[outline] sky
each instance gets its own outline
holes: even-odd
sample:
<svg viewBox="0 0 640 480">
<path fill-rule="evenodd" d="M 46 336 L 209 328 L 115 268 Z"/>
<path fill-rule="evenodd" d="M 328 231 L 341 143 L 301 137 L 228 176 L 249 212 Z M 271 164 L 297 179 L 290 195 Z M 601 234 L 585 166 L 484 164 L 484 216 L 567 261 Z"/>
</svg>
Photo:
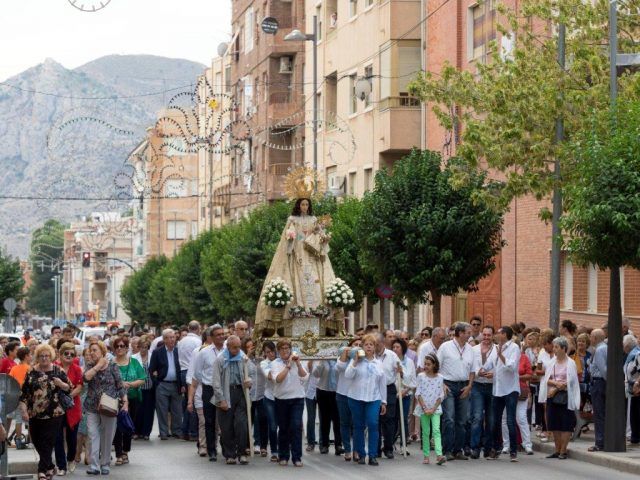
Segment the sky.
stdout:
<svg viewBox="0 0 640 480">
<path fill-rule="evenodd" d="M 230 40 L 230 25 L 231 7 L 230 0 L 111 0 L 104 9 L 91 13 L 79 11 L 71 5 L 70 0 L 0 0 L 3 6 L 0 15 L 0 82 L 42 62 L 49 57 L 68 68 L 75 68 L 97 58 L 111 54 L 148 54 L 196 61 L 208 65 L 216 53 L 219 43 Z M 108 0 L 77 0 L 78 5 L 83 3 L 87 6 Z"/>
</svg>

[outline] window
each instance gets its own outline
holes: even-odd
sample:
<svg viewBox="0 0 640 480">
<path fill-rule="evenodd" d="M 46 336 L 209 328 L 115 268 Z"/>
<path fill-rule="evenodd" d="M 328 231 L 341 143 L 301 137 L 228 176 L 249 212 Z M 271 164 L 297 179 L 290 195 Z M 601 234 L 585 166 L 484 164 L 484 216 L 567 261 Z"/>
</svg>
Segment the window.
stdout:
<svg viewBox="0 0 640 480">
<path fill-rule="evenodd" d="M 215 76 L 214 93 L 217 94 L 222 93 L 224 89 L 222 76 L 222 72 L 217 72 Z"/>
<path fill-rule="evenodd" d="M 371 191 L 373 187 L 373 169 L 371 168 L 365 168 L 364 171 L 364 192 Z"/>
<path fill-rule="evenodd" d="M 198 235 L 198 222 L 196 221 L 192 221 L 191 224 L 191 238 L 196 238 Z"/>
<path fill-rule="evenodd" d="M 243 78 L 244 88 L 243 96 L 244 100 L 245 114 L 248 118 L 254 113 L 253 106 L 253 85 L 251 76 L 246 76 Z"/>
<path fill-rule="evenodd" d="M 325 123 L 328 124 L 332 123 L 334 119 L 337 112 L 337 72 L 333 72 L 333 73 L 326 77 L 325 104 Z"/>
<path fill-rule="evenodd" d="M 357 0 L 349 0 L 349 17 L 351 18 L 357 15 Z"/>
<path fill-rule="evenodd" d="M 421 52 L 419 40 L 400 40 L 395 44 L 388 44 L 383 49 L 380 55 L 380 92 L 379 99 L 385 99 L 391 97 L 399 97 L 401 93 L 408 95 L 408 85 L 417 72 L 421 70 Z"/>
<path fill-rule="evenodd" d="M 187 181 L 182 179 L 168 179 L 165 184 L 165 197 L 175 198 L 186 197 L 188 193 L 187 192 Z"/>
<path fill-rule="evenodd" d="M 320 41 L 322 40 L 323 31 L 322 29 L 323 25 L 321 11 L 322 10 L 321 5 L 317 5 L 315 10 L 315 14 L 317 19 L 317 40 Z"/>
<path fill-rule="evenodd" d="M 493 0 L 487 0 L 486 2 L 469 7 L 471 11 L 468 17 L 468 53 L 469 59 L 479 59 L 483 60 L 486 55 L 488 46 L 491 41 L 496 39 L 496 12 Z"/>
<path fill-rule="evenodd" d="M 349 76 L 349 114 L 353 114 L 357 113 L 357 97 L 355 93 L 355 86 L 357 79 L 357 74 L 353 74 Z"/>
<path fill-rule="evenodd" d="M 179 220 L 171 220 L 167 222 L 167 240 L 181 240 L 186 239 L 187 235 L 187 222 Z"/>
<path fill-rule="evenodd" d="M 564 270 L 564 308 L 567 310 L 573 310 L 573 267 L 572 263 L 566 260 Z"/>
<path fill-rule="evenodd" d="M 356 172 L 350 172 L 348 178 L 348 187 L 349 195 L 354 196 L 355 196 L 356 192 L 355 184 L 356 182 Z"/>
<path fill-rule="evenodd" d="M 369 65 L 365 67 L 364 72 L 364 78 L 370 83 L 371 87 L 371 92 L 366 96 L 364 101 L 365 107 L 366 108 L 370 107 L 372 103 L 373 93 L 373 65 Z"/>
<path fill-rule="evenodd" d="M 246 53 L 250 52 L 253 48 L 254 40 L 253 36 L 254 34 L 254 16 L 253 7 L 249 7 L 245 13 L 244 38 L 244 52 Z"/>
<path fill-rule="evenodd" d="M 265 72 L 263 72 L 262 77 L 263 100 L 264 102 L 268 101 L 268 74 Z"/>
<path fill-rule="evenodd" d="M 190 188 L 190 192 L 191 196 L 198 196 L 199 194 L 199 188 L 198 179 L 191 179 L 190 181 L 191 185 Z"/>
<path fill-rule="evenodd" d="M 588 305 L 587 310 L 590 312 L 597 312 L 597 278 L 598 274 L 597 267 L 591 263 L 588 268 Z"/>
<path fill-rule="evenodd" d="M 365 0 L 365 8 L 367 8 L 373 5 L 374 4 L 374 0 Z"/>
<path fill-rule="evenodd" d="M 225 92 L 230 94 L 231 90 L 231 66 L 226 66 L 225 69 L 224 77 L 225 81 Z"/>
</svg>

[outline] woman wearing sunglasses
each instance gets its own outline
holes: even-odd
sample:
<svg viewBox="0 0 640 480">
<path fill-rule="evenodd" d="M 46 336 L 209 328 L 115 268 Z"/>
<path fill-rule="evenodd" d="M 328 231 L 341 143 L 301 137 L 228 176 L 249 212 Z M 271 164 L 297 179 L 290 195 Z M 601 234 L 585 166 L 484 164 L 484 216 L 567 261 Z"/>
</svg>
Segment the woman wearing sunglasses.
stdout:
<svg viewBox="0 0 640 480">
<path fill-rule="evenodd" d="M 144 384 L 147 376 L 144 369 L 138 360 L 129 357 L 129 339 L 125 336 L 119 336 L 112 339 L 112 344 L 115 356 L 115 362 L 119 368 L 124 386 L 127 390 L 128 404 L 128 411 L 131 418 L 135 418 L 137 410 L 141 403 L 142 399 L 142 395 L 141 388 Z M 117 466 L 129 463 L 128 453 L 130 452 L 132 440 L 133 432 L 126 432 L 121 430 L 118 425 L 113 442 L 116 454 L 116 460 L 115 465 Z"/>
<path fill-rule="evenodd" d="M 74 402 L 74 406 L 66 411 L 65 418 L 62 425 L 57 434 L 55 448 L 55 454 L 58 476 L 64 476 L 67 471 L 74 472 L 76 467 L 75 460 L 77 445 L 78 426 L 82 416 L 82 412 L 80 400 L 80 393 L 82 389 L 82 371 L 75 361 L 76 355 L 75 344 L 68 342 L 64 342 L 59 349 L 59 359 L 55 363 L 64 371 L 68 378 L 72 388 L 69 394 Z"/>
</svg>

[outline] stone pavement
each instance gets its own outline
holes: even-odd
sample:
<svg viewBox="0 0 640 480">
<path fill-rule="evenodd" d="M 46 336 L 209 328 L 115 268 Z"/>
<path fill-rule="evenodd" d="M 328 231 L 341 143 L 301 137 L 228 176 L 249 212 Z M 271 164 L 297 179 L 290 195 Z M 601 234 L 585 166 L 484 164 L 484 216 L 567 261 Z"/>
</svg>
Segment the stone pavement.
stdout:
<svg viewBox="0 0 640 480">
<path fill-rule="evenodd" d="M 583 433 L 580 438 L 570 442 L 568 449 L 569 457 L 578 461 L 609 468 L 624 472 L 640 475 L 640 446 L 627 444 L 627 452 L 589 452 L 588 448 L 595 444 L 594 438 L 593 425 L 590 425 L 591 430 L 587 433 Z M 553 453 L 555 449 L 552 441 L 544 443 L 532 432 L 533 438 L 534 450 L 547 454 Z"/>
</svg>

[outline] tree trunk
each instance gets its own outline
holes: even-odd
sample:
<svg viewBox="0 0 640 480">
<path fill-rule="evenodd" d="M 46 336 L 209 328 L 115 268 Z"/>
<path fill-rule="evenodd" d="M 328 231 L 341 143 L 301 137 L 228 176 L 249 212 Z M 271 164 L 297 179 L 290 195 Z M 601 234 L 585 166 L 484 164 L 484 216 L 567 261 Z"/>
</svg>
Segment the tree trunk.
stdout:
<svg viewBox="0 0 640 480">
<path fill-rule="evenodd" d="M 433 316 L 433 327 L 441 327 L 441 294 L 435 291 L 431 291 L 431 296 Z"/>
<path fill-rule="evenodd" d="M 626 452 L 626 416 L 619 412 L 626 412 L 624 390 L 623 359 L 622 330 L 622 318 L 620 272 L 619 267 L 613 267 L 610 273 L 610 291 L 608 321 L 607 374 L 606 393 L 604 450 L 608 452 Z"/>
</svg>

